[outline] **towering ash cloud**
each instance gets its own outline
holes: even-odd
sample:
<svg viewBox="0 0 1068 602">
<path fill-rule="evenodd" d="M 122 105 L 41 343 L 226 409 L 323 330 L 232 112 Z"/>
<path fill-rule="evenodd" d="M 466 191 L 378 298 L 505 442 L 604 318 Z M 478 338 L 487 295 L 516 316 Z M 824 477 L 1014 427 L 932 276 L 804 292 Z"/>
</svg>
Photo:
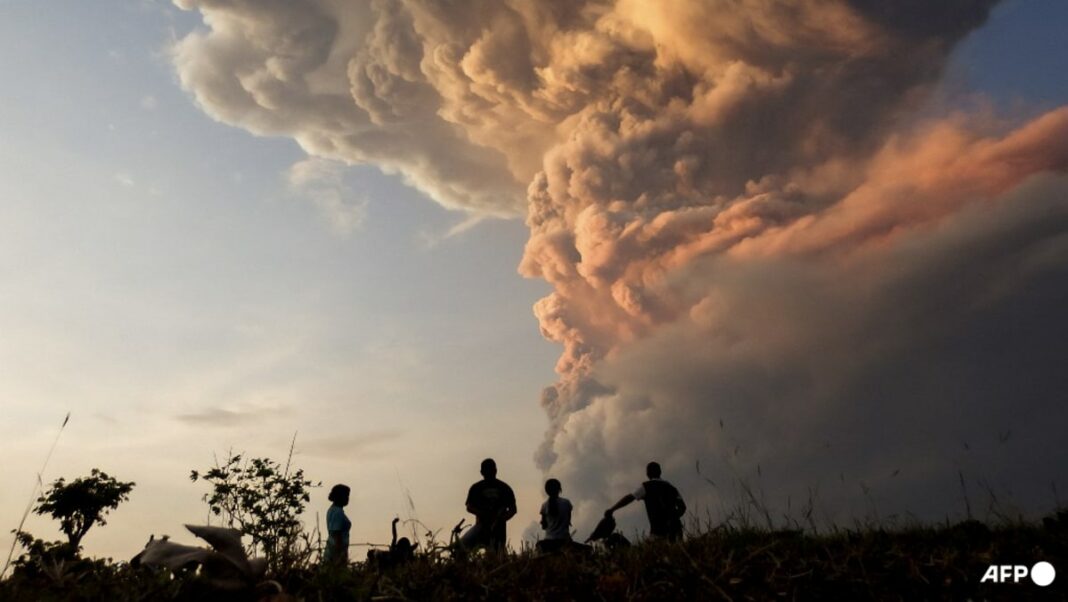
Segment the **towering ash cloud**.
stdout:
<svg viewBox="0 0 1068 602">
<path fill-rule="evenodd" d="M 551 424 L 537 461 L 581 498 L 608 499 L 639 478 L 645 461 L 657 457 L 693 494 L 719 500 L 735 480 L 757 479 L 770 507 L 813 494 L 829 512 L 865 512 L 863 491 L 883 509 L 939 514 L 958 504 L 960 474 L 980 475 L 994 491 L 1010 487 L 1021 506 L 1042 507 L 1051 481 L 1065 481 L 1068 451 L 1053 427 L 1067 423 L 1063 307 L 1068 298 L 1068 107 L 1017 125 L 984 115 L 921 116 L 920 110 L 956 41 L 984 22 L 995 0 L 657 0 L 370 0 L 175 0 L 202 13 L 207 27 L 178 42 L 173 57 L 183 84 L 210 115 L 257 133 L 292 136 L 312 155 L 373 164 L 397 173 L 447 207 L 501 215 L 526 214 L 531 233 L 520 272 L 552 283 L 554 292 L 534 306 L 543 334 L 563 346 L 558 382 L 542 395 Z"/>
</svg>

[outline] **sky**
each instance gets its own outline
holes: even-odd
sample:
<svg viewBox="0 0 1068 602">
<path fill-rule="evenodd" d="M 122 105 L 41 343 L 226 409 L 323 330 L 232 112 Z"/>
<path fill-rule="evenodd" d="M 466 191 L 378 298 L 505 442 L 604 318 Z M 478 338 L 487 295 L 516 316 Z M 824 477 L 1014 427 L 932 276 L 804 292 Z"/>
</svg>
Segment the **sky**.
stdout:
<svg viewBox="0 0 1068 602">
<path fill-rule="evenodd" d="M 1062 351 L 1066 229 L 1063 105 L 1068 104 L 1068 44 L 1060 34 L 1068 9 L 1058 0 L 961 1 L 959 15 L 883 14 L 866 1 L 829 3 L 842 12 L 798 11 L 800 23 L 784 22 L 753 1 L 727 12 L 720 3 L 668 2 L 662 12 L 636 2 L 513 3 L 457 14 L 410 2 L 288 3 L 0 1 L 0 65 L 7 78 L 0 104 L 0 438 L 5 461 L 0 467 L 0 547 L 6 550 L 64 414 L 72 413 L 42 480 L 83 475 L 95 466 L 137 485 L 130 500 L 84 540 L 88 553 L 127 559 L 155 532 L 181 538 L 181 525 L 205 520 L 204 485 L 187 477 L 230 449 L 283 460 L 295 435 L 295 462 L 326 487 L 313 493 L 307 520 L 324 515 L 331 483 L 352 485 L 353 541 L 386 542 L 394 514 L 446 530 L 464 516 L 463 499 L 483 457 L 492 456 L 519 497 L 512 544 L 534 523 L 544 475 L 559 476 L 585 523 L 639 482 L 646 458 L 657 457 L 690 498 L 716 510 L 734 498 L 730 483 L 756 479 L 772 506 L 817 487 L 829 520 L 880 510 L 936 517 L 961 512 L 958 472 L 1031 513 L 1054 505 L 1068 450 L 1051 425 L 1064 425 Z M 26 525 L 38 537 L 59 537 L 51 523 L 35 516 Z"/>
</svg>

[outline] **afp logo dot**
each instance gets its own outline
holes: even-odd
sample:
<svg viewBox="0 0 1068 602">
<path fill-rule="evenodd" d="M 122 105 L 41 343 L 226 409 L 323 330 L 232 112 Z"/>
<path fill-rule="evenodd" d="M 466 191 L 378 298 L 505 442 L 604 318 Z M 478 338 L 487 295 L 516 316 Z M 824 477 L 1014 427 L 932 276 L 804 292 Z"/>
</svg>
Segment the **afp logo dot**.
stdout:
<svg viewBox="0 0 1068 602">
<path fill-rule="evenodd" d="M 1050 563 L 1043 561 L 1035 564 L 1030 571 L 1030 576 L 1033 582 L 1037 585 L 1043 587 L 1050 585 L 1054 580 L 1056 576 L 1056 570 Z"/>
</svg>

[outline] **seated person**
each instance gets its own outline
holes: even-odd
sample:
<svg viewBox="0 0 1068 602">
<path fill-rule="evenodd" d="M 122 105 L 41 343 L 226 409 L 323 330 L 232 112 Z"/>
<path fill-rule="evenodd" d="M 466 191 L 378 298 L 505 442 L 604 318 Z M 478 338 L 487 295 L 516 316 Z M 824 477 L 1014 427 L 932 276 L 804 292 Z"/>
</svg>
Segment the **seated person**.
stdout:
<svg viewBox="0 0 1068 602">
<path fill-rule="evenodd" d="M 413 545 L 407 537 L 402 537 L 398 539 L 396 525 L 401 520 L 397 517 L 393 519 L 391 526 L 392 536 L 391 543 L 388 550 L 369 550 L 367 556 L 368 562 L 381 569 L 399 566 L 407 563 L 414 559 L 415 549 L 419 546 Z"/>
<path fill-rule="evenodd" d="M 493 459 L 487 458 L 481 463 L 480 470 L 483 479 L 470 487 L 465 504 L 467 511 L 476 517 L 475 525 L 459 538 L 459 544 L 464 549 L 471 550 L 482 547 L 493 553 L 505 553 L 507 540 L 507 522 L 516 515 L 517 511 L 514 493 L 510 486 L 497 478 L 497 467 Z"/>
<path fill-rule="evenodd" d="M 553 478 L 546 481 L 544 488 L 549 497 L 540 509 L 541 519 L 540 524 L 546 536 L 535 544 L 539 552 L 554 552 L 568 547 L 572 540 L 570 532 L 572 508 L 571 502 L 565 498 L 560 497 L 562 487 L 559 481 Z"/>
</svg>

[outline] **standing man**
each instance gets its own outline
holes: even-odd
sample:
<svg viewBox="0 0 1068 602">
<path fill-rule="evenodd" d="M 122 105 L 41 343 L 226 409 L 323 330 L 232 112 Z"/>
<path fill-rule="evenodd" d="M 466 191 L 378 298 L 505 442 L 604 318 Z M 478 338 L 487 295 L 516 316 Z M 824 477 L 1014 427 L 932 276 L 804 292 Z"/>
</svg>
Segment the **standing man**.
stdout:
<svg viewBox="0 0 1068 602">
<path fill-rule="evenodd" d="M 497 468 L 494 459 L 486 459 L 481 463 L 480 472 L 484 478 L 470 487 L 466 501 L 466 510 L 477 517 L 475 524 L 461 540 L 466 547 L 484 546 L 493 551 L 500 552 L 504 551 L 507 539 L 506 524 L 517 512 L 514 493 L 510 486 L 496 478 Z"/>
<path fill-rule="evenodd" d="M 605 512 L 605 517 L 611 517 L 614 511 L 626 506 L 636 500 L 644 500 L 650 526 L 650 532 L 653 536 L 677 542 L 682 536 L 682 526 L 681 517 L 685 514 L 686 506 L 678 490 L 672 485 L 661 478 L 661 466 L 656 462 L 650 462 L 647 466 L 646 472 L 648 479 L 634 492 L 625 496 Z"/>
</svg>

